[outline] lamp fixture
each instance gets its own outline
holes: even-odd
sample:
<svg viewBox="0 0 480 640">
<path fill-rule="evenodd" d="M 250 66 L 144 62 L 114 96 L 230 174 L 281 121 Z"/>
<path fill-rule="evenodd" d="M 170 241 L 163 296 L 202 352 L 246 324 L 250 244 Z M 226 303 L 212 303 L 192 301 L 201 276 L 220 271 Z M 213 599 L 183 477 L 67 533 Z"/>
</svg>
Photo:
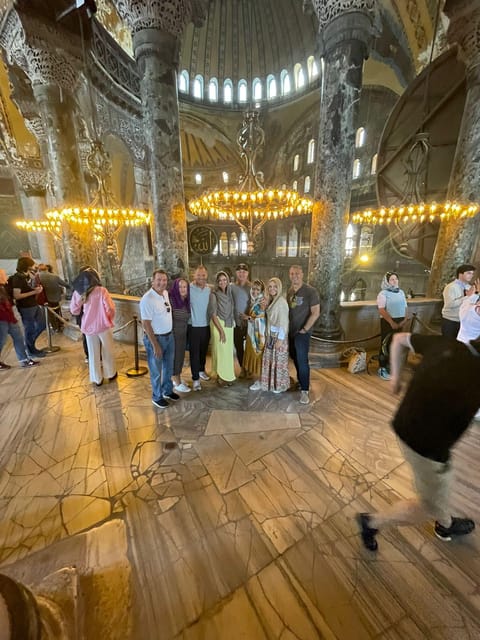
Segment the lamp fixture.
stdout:
<svg viewBox="0 0 480 640">
<path fill-rule="evenodd" d="M 240 154 L 245 164 L 245 173 L 239 177 L 239 189 L 210 191 L 189 202 L 189 209 L 193 215 L 210 219 L 235 221 L 248 238 L 248 252 L 253 254 L 255 239 L 265 223 L 270 220 L 311 213 L 313 206 L 312 199 L 299 195 L 296 191 L 285 189 L 265 188 L 263 182 L 263 173 L 255 169 L 255 159 L 264 141 L 264 132 L 259 123 L 259 111 L 251 109 L 247 111 L 237 137 L 237 143 L 240 149 Z"/>
</svg>

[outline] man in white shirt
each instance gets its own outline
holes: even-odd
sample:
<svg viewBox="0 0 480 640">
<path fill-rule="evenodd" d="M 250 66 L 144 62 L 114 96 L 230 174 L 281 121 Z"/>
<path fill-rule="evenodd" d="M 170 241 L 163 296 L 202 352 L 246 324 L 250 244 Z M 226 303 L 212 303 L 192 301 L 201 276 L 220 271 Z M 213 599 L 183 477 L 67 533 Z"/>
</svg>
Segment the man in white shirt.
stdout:
<svg viewBox="0 0 480 640">
<path fill-rule="evenodd" d="M 456 279 L 445 286 L 443 293 L 444 305 L 441 312 L 442 318 L 441 330 L 443 336 L 456 339 L 460 328 L 459 310 L 465 297 L 475 294 L 475 284 L 471 285 L 475 270 L 475 266 L 468 264 L 461 264 L 456 271 Z"/>
<path fill-rule="evenodd" d="M 172 312 L 167 289 L 168 277 L 166 271 L 158 269 L 153 272 L 151 288 L 142 298 L 140 302 L 140 313 L 144 330 L 144 344 L 146 349 L 152 389 L 152 403 L 158 408 L 163 409 L 169 406 L 168 400 L 177 401 L 180 396 L 173 391 L 172 375 L 173 375 L 175 345 L 172 330 Z"/>
</svg>

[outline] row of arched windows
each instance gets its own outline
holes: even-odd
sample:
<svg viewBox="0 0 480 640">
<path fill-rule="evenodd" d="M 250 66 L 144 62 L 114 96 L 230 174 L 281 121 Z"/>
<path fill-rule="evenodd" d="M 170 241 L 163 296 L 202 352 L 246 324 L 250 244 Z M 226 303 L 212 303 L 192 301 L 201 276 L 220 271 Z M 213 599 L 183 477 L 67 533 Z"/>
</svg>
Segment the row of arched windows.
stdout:
<svg viewBox="0 0 480 640">
<path fill-rule="evenodd" d="M 361 160 L 357 158 L 354 160 L 353 167 L 353 174 L 352 176 L 354 180 L 360 178 L 362 174 L 362 165 Z M 370 165 L 370 175 L 375 175 L 377 171 L 377 162 L 378 154 L 374 154 L 371 160 Z"/>
<path fill-rule="evenodd" d="M 304 180 L 304 186 L 303 190 L 304 194 L 310 193 L 311 187 L 311 180 L 310 176 L 306 176 Z M 294 180 L 292 184 L 292 188 L 294 191 L 298 191 L 298 180 Z"/>
<path fill-rule="evenodd" d="M 219 240 L 213 251 L 213 255 L 230 256 L 247 255 L 248 251 L 248 236 L 244 231 L 237 235 L 236 231 L 229 234 L 225 231 L 220 234 Z"/>
<path fill-rule="evenodd" d="M 290 94 L 293 86 L 296 91 L 302 90 L 308 82 L 314 81 L 318 76 L 319 72 L 318 65 L 314 57 L 310 56 L 307 61 L 306 71 L 301 63 L 295 64 L 292 77 L 286 69 L 282 70 L 278 79 L 272 74 L 268 75 L 264 83 L 259 77 L 253 79 L 251 89 L 245 79 L 240 79 L 236 85 L 227 77 L 223 82 L 223 87 L 219 85 L 217 78 L 211 78 L 206 86 L 204 78 L 201 74 L 196 75 L 191 82 L 188 70 L 182 70 L 178 77 L 178 90 L 183 93 L 190 93 L 194 98 L 201 99 L 207 98 L 210 102 L 221 102 L 229 104 L 234 102 L 245 103 L 251 98 L 255 101 L 269 100 Z"/>
</svg>

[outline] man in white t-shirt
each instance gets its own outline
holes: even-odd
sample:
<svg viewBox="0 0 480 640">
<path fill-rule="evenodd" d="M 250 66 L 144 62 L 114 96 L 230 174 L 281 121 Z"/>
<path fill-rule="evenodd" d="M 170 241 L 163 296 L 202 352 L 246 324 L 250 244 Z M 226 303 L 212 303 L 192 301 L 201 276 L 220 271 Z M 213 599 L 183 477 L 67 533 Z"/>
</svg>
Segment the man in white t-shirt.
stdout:
<svg viewBox="0 0 480 640">
<path fill-rule="evenodd" d="M 158 408 L 163 409 L 169 406 L 168 400 L 177 401 L 180 396 L 173 391 L 172 377 L 173 373 L 175 345 L 172 330 L 172 312 L 167 289 L 168 277 L 166 271 L 157 268 L 153 273 L 151 289 L 145 293 L 140 302 L 140 313 L 144 331 L 144 344 L 146 349 L 152 389 L 152 403 Z"/>
<path fill-rule="evenodd" d="M 444 305 L 441 313 L 442 317 L 441 330 L 443 336 L 447 337 L 456 338 L 460 329 L 459 309 L 463 302 L 465 297 L 473 295 L 475 291 L 475 285 L 471 285 L 475 270 L 475 266 L 468 264 L 461 264 L 456 271 L 456 279 L 445 286 L 443 293 Z"/>
</svg>

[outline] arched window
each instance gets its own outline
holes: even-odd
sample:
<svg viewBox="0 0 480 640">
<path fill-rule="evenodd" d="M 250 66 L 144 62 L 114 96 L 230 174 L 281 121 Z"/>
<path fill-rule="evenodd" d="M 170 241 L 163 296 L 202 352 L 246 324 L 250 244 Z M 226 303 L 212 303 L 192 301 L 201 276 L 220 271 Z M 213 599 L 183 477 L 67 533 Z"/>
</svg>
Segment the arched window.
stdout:
<svg viewBox="0 0 480 640">
<path fill-rule="evenodd" d="M 300 233 L 300 237 L 299 256 L 302 257 L 308 257 L 310 248 L 310 227 L 308 223 L 304 223 Z"/>
<path fill-rule="evenodd" d="M 361 164 L 359 159 L 355 159 L 353 165 L 353 173 L 352 175 L 353 179 L 357 179 L 360 177 L 361 171 Z"/>
<path fill-rule="evenodd" d="M 255 78 L 253 81 L 252 88 L 253 96 L 254 100 L 258 101 L 262 100 L 263 89 L 261 80 L 259 78 Z"/>
<path fill-rule="evenodd" d="M 354 228 L 352 224 L 348 224 L 346 232 L 345 253 L 345 257 L 352 257 L 355 246 L 355 232 Z"/>
<path fill-rule="evenodd" d="M 294 180 L 292 185 L 292 189 L 295 191 L 299 190 L 298 189 L 298 181 L 296 180 Z"/>
<path fill-rule="evenodd" d="M 267 98 L 270 99 L 276 98 L 277 94 L 277 85 L 275 77 L 273 75 L 269 75 L 266 82 L 267 86 Z"/>
<path fill-rule="evenodd" d="M 297 257 L 298 253 L 298 239 L 299 235 L 297 229 L 293 224 L 288 233 L 288 242 L 287 253 L 288 257 Z"/>
<path fill-rule="evenodd" d="M 282 95 L 287 95 L 290 93 L 291 89 L 290 77 L 288 71 L 284 69 L 281 73 L 281 85 Z"/>
<path fill-rule="evenodd" d="M 279 224 L 277 228 L 276 239 L 276 257 L 286 257 L 287 253 L 287 232 L 283 224 Z"/>
<path fill-rule="evenodd" d="M 230 236 L 229 256 L 230 255 L 234 255 L 238 256 L 239 250 L 238 236 L 237 236 L 236 232 L 232 232 Z"/>
<path fill-rule="evenodd" d="M 311 182 L 310 176 L 306 176 L 305 178 L 304 185 L 304 193 L 308 193 L 310 192 Z"/>
<path fill-rule="evenodd" d="M 360 147 L 364 146 L 366 137 L 366 132 L 364 128 L 363 127 L 359 127 L 356 132 L 355 145 L 356 148 L 360 148 Z"/>
<path fill-rule="evenodd" d="M 209 100 L 212 102 L 217 102 L 218 100 L 218 82 L 216 78 L 211 78 L 209 83 L 208 92 Z"/>
<path fill-rule="evenodd" d="M 310 56 L 307 61 L 308 77 L 310 82 L 312 82 L 318 75 L 318 66 L 314 57 Z"/>
<path fill-rule="evenodd" d="M 189 76 L 187 71 L 186 70 L 182 70 L 182 71 L 179 75 L 178 79 L 178 83 L 179 91 L 183 93 L 188 93 L 189 87 Z"/>
<path fill-rule="evenodd" d="M 220 255 L 222 255 L 227 256 L 228 254 L 229 247 L 228 246 L 228 239 L 227 234 L 226 232 L 222 232 L 220 236 L 219 242 L 220 246 Z"/>
<path fill-rule="evenodd" d="M 202 175 L 200 173 L 196 173 L 198 174 L 195 174 L 195 183 L 198 185 L 202 184 Z"/>
<path fill-rule="evenodd" d="M 228 104 L 233 102 L 233 85 L 231 80 L 229 79 L 225 79 L 224 83 L 223 96 L 223 102 Z"/>
<path fill-rule="evenodd" d="M 312 137 L 310 140 L 308 144 L 307 153 L 307 164 L 311 164 L 314 162 L 315 158 L 315 141 Z"/>
<path fill-rule="evenodd" d="M 243 255 L 247 255 L 248 251 L 248 237 L 246 232 L 241 232 L 240 235 L 240 254 Z"/>
<path fill-rule="evenodd" d="M 222 175 L 223 181 L 226 184 L 228 184 L 229 178 L 229 174 L 227 173 L 229 172 L 223 171 Z"/>
<path fill-rule="evenodd" d="M 294 156 L 293 165 L 293 172 L 298 171 L 299 167 L 300 160 L 300 156 L 301 155 L 297 154 Z"/>
<path fill-rule="evenodd" d="M 193 96 L 198 99 L 202 99 L 203 97 L 203 76 L 199 75 L 197 75 L 194 80 L 193 85 Z"/>
<path fill-rule="evenodd" d="M 305 76 L 302 65 L 298 63 L 294 66 L 294 71 L 295 87 L 297 90 L 303 88 L 305 84 Z"/>
<path fill-rule="evenodd" d="M 372 157 L 371 166 L 371 175 L 375 175 L 377 172 L 377 163 L 378 155 L 377 153 Z"/>
<path fill-rule="evenodd" d="M 247 85 L 246 81 L 243 79 L 239 81 L 238 86 L 238 101 L 241 102 L 247 102 L 248 96 Z"/>
</svg>

